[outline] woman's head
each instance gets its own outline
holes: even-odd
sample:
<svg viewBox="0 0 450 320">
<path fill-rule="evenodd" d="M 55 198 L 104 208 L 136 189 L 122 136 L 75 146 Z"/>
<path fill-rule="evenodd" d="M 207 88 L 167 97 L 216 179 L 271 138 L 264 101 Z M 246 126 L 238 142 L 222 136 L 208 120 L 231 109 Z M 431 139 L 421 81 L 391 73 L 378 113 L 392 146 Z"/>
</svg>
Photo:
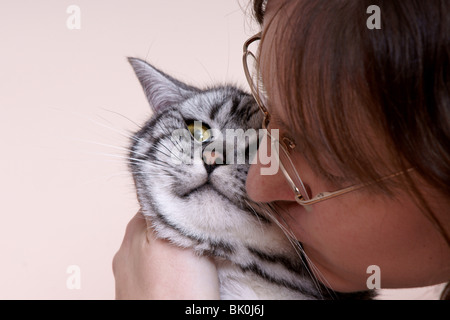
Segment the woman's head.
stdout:
<svg viewBox="0 0 450 320">
<path fill-rule="evenodd" d="M 257 176 L 256 170 L 251 170 L 248 183 L 249 194 L 259 201 L 277 201 L 300 240 L 304 240 L 306 250 L 324 274 L 338 272 L 342 281 L 353 275 L 361 282 L 366 269 L 358 271 L 366 263 L 379 265 L 385 272 L 386 286 L 400 286 L 407 281 L 407 276 L 394 281 L 395 273 L 400 273 L 406 262 L 417 263 L 411 245 L 422 245 L 421 255 L 439 246 L 441 272 L 434 281 L 447 280 L 450 274 L 441 270 L 450 265 L 449 240 L 450 226 L 448 208 L 450 196 L 450 89 L 448 80 L 450 47 L 448 37 L 450 25 L 445 16 L 449 9 L 446 1 L 314 1 L 255 0 L 254 5 L 256 15 L 263 27 L 259 61 L 261 75 L 268 97 L 269 111 L 276 116 L 272 126 L 295 141 L 296 147 L 291 156 L 303 181 L 313 193 L 333 190 L 359 183 L 377 182 L 360 191 L 315 205 L 309 216 L 298 206 L 291 206 L 292 192 L 287 189 L 269 187 L 283 183 L 279 176 L 267 177 Z M 381 30 L 366 28 L 367 7 L 375 3 L 381 8 Z M 393 179 L 378 181 L 381 177 L 400 171 L 405 173 Z M 435 253 L 426 255 L 437 262 Z M 420 271 L 414 270 L 415 278 L 419 277 Z M 356 266 L 347 265 L 345 258 Z M 387 264 L 386 257 L 394 260 Z"/>
</svg>

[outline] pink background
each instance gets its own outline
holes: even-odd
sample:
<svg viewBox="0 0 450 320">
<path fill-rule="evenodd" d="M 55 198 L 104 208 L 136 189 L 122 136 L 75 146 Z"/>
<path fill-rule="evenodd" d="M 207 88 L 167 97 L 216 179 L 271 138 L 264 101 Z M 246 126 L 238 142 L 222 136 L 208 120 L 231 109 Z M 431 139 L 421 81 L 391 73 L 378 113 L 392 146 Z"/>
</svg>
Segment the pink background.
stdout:
<svg viewBox="0 0 450 320">
<path fill-rule="evenodd" d="M 224 81 L 245 85 L 241 59 L 243 41 L 258 30 L 245 12 L 248 1 L 240 0 L 170 0 L 133 0 L 127 1 L 85 0 L 9 1 L 1 0 L 0 5 L 0 106 L 2 115 L 0 121 L 1 156 L 0 205 L 0 299 L 114 299 L 114 282 L 111 266 L 112 257 L 120 246 L 126 224 L 138 209 L 133 183 L 125 163 L 127 136 L 138 127 L 132 122 L 140 124 L 149 117 L 150 111 L 140 87 L 125 57 L 132 56 L 143 58 L 182 80 L 200 86 Z M 81 30 L 69 30 L 66 25 L 68 6 L 74 4 L 81 8 Z M 80 266 L 80 289 L 69 289 L 66 284 L 68 277 L 67 268 L 72 265 Z M 426 297 L 422 290 L 387 292 L 393 297 Z M 427 294 L 436 290 L 426 289 Z"/>
</svg>

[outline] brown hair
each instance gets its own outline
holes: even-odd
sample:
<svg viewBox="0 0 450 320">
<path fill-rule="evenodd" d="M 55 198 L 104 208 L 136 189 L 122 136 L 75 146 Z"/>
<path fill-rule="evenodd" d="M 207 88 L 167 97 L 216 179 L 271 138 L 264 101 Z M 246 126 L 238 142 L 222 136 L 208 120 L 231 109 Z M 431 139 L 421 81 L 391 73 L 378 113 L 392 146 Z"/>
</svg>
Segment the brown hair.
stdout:
<svg viewBox="0 0 450 320">
<path fill-rule="evenodd" d="M 378 181 L 372 188 L 391 196 L 395 194 L 395 187 L 400 187 L 411 194 L 427 217 L 450 245 L 450 236 L 443 222 L 439 220 L 422 192 L 414 176 L 418 176 L 430 186 L 443 199 L 450 200 L 450 21 L 447 16 L 450 11 L 450 2 L 446 0 L 418 0 L 402 1 L 384 0 L 338 1 L 305 0 L 301 1 L 286 1 L 283 13 L 288 15 L 286 22 L 275 26 L 277 38 L 271 47 L 276 57 L 277 83 L 295 135 L 302 137 L 301 145 L 309 162 L 316 164 L 316 170 L 338 185 L 340 175 L 355 182 L 377 181 L 383 174 L 401 171 L 406 171 L 395 185 L 390 181 Z M 367 9 L 371 5 L 378 5 L 381 10 L 381 30 L 366 28 Z M 263 23 L 266 0 L 253 0 L 254 15 L 259 22 Z M 330 161 L 338 166 L 339 174 L 327 174 Z M 407 168 L 415 168 L 411 174 Z"/>
</svg>

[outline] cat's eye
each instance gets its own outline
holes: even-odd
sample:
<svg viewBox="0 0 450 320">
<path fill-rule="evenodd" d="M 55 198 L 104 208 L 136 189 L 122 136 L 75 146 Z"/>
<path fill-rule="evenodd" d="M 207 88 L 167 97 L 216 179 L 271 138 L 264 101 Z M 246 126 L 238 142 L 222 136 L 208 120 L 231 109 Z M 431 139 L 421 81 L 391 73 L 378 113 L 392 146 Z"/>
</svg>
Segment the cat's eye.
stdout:
<svg viewBox="0 0 450 320">
<path fill-rule="evenodd" d="M 208 126 L 196 121 L 197 122 L 191 122 L 187 123 L 187 126 L 189 131 L 194 139 L 199 142 L 203 143 L 208 141 L 212 138 L 211 133 Z"/>
</svg>

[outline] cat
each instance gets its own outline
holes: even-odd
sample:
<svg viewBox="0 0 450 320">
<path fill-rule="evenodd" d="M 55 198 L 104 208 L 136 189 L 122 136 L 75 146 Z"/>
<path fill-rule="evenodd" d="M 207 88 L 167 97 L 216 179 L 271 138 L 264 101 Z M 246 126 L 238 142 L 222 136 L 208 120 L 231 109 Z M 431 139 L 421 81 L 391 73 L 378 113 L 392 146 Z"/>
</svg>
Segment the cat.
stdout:
<svg viewBox="0 0 450 320">
<path fill-rule="evenodd" d="M 143 89 L 153 112 L 152 116 L 133 137 L 129 155 L 129 164 L 135 183 L 138 198 L 143 214 L 148 217 L 158 237 L 165 239 L 178 246 L 192 249 L 198 254 L 213 257 L 217 266 L 220 284 L 220 295 L 222 299 L 317 299 L 370 298 L 371 292 L 348 294 L 338 293 L 326 288 L 313 277 L 299 243 L 284 233 L 270 205 L 252 202 L 245 192 L 245 183 L 252 156 L 250 151 L 259 143 L 259 137 L 250 135 L 242 141 L 241 151 L 233 142 L 227 141 L 225 131 L 233 129 L 247 131 L 261 128 L 262 114 L 252 96 L 231 85 L 217 86 L 201 89 L 186 84 L 166 74 L 144 61 L 136 58 L 128 58 Z M 244 161 L 237 161 L 240 152 L 245 152 Z"/>
</svg>

